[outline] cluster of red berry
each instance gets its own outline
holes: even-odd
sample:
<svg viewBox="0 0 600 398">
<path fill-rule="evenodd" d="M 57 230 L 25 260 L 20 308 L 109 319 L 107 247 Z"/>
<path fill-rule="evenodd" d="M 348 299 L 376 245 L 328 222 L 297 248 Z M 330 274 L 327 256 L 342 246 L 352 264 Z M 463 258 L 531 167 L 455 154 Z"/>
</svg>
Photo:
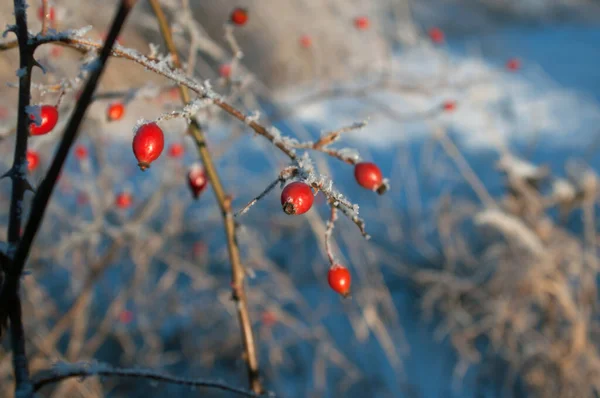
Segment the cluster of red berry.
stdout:
<svg viewBox="0 0 600 398">
<path fill-rule="evenodd" d="M 164 148 L 164 135 L 162 130 L 154 121 L 142 125 L 137 129 L 131 145 L 141 171 L 149 168 L 151 163 L 159 158 Z M 284 213 L 291 215 L 301 215 L 310 210 L 314 201 L 314 194 L 311 186 L 301 181 L 294 181 L 283 188 L 281 195 L 281 203 Z M 381 171 L 376 164 L 368 162 L 362 162 L 355 165 L 354 176 L 359 185 L 367 189 L 380 192 L 386 191 Z M 30 135 L 43 135 L 51 131 L 57 123 L 59 115 L 56 106 L 42 105 L 39 109 L 39 119 L 30 124 Z M 333 264 L 329 270 L 328 279 L 329 284 L 332 289 L 344 296 L 349 295 L 351 280 L 350 273 L 347 268 L 339 264 Z M 195 164 L 188 171 L 188 185 L 194 197 L 198 198 L 207 186 L 209 181 L 202 166 Z M 119 101 L 109 105 L 106 118 L 110 121 L 116 121 L 122 118 L 125 112 L 125 105 Z M 248 11 L 243 8 L 235 8 L 230 15 L 230 22 L 237 26 L 244 26 L 248 21 Z M 128 208 L 132 202 L 131 194 L 127 192 L 122 192 L 116 196 L 116 205 L 120 208 Z M 433 27 L 428 32 L 431 41 L 437 44 L 443 43 L 445 39 L 443 30 Z M 27 155 L 28 167 L 31 172 L 39 166 L 39 155 L 34 151 L 29 151 Z M 365 16 L 361 16 L 354 19 L 354 24 L 357 30 L 367 30 L 370 26 L 370 20 Z M 175 158 L 181 157 L 184 150 L 182 144 L 173 144 L 169 149 L 169 156 Z M 506 69 L 513 71 L 518 70 L 520 66 L 520 60 L 513 58 L 506 63 Z M 220 75 L 225 78 L 229 78 L 231 74 L 231 64 L 222 64 L 219 70 Z M 301 46 L 307 48 L 311 46 L 312 40 L 310 36 L 304 34 L 300 39 Z M 76 157 L 81 160 L 87 157 L 87 150 L 83 147 L 78 147 L 75 151 Z M 453 111 L 456 107 L 456 102 L 449 100 L 442 104 L 442 108 L 446 111 Z M 54 10 L 50 8 L 50 18 L 53 19 Z M 31 118 L 35 119 L 32 113 Z"/>
<path fill-rule="evenodd" d="M 281 204 L 285 213 L 291 215 L 298 215 L 306 213 L 312 206 L 314 199 L 314 195 L 310 186 L 304 182 L 298 181 L 294 181 L 283 188 L 281 195 Z M 354 174 L 357 183 L 364 188 L 374 191 L 383 192 L 385 184 L 381 170 L 376 164 L 369 162 L 362 162 L 355 165 Z M 341 264 L 333 264 L 330 268 L 328 274 L 328 282 L 330 287 L 335 291 L 345 297 L 350 294 L 351 280 L 351 276 L 349 270 Z"/>
<path fill-rule="evenodd" d="M 142 125 L 137 129 L 132 142 L 132 149 L 141 170 L 146 170 L 153 162 L 159 158 L 164 148 L 164 134 L 161 128 L 153 121 Z M 296 181 L 285 186 L 281 194 L 281 204 L 285 213 L 291 215 L 298 215 L 306 213 L 312 207 L 314 200 L 314 195 L 310 186 L 304 182 Z M 378 191 L 385 185 L 381 171 L 376 164 L 368 162 L 357 163 L 354 172 L 355 178 L 359 185 L 369 190 Z M 332 289 L 345 297 L 349 295 L 351 280 L 350 273 L 347 268 L 336 263 L 329 269 L 328 280 L 329 284 Z M 30 125 L 30 131 L 32 135 L 41 135 L 50 132 L 58 122 L 58 112 L 55 106 L 44 105 L 39 108 L 41 121 Z M 208 185 L 208 179 L 202 166 L 195 164 L 190 169 L 188 173 L 188 184 L 194 198 L 198 198 Z M 115 205 L 122 209 L 129 208 L 134 200 L 129 191 L 119 192 L 115 199 Z M 121 118 L 125 110 L 121 103 L 115 103 L 108 106 L 108 120 L 117 120 Z M 28 151 L 27 156 L 29 171 L 35 170 L 39 163 L 39 155 L 33 151 Z M 173 144 L 168 151 L 169 157 L 178 158 L 183 155 L 184 149 L 181 144 Z M 75 156 L 81 161 L 88 157 L 87 149 L 79 144 L 75 149 Z"/>
</svg>

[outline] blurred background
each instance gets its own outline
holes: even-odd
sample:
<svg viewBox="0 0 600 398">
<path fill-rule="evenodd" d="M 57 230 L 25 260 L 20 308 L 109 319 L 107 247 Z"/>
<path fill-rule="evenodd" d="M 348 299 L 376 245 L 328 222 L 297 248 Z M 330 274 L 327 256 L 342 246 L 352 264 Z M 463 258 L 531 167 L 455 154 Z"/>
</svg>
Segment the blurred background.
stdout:
<svg viewBox="0 0 600 398">
<path fill-rule="evenodd" d="M 351 166 L 318 153 L 311 154 L 319 172 L 332 178 L 336 187 L 358 206 L 372 240 L 366 241 L 352 222 L 341 216 L 333 232 L 334 254 L 353 274 L 352 298 L 342 299 L 327 287 L 328 262 L 324 246 L 329 207 L 320 193 L 307 214 L 291 218 L 281 211 L 278 187 L 237 220 L 242 260 L 248 271 L 247 292 L 264 386 L 283 397 L 597 397 L 600 393 L 597 206 L 600 135 L 600 2 L 589 0 L 226 0 L 212 1 L 162 0 L 188 73 L 200 82 L 209 80 L 214 90 L 244 112 L 300 141 L 315 140 L 321 133 L 366 120 L 367 127 L 344 134 L 334 147 L 358 151 L 363 159 L 377 163 L 392 185 L 383 197 L 358 187 Z M 230 266 L 220 212 L 210 188 L 194 201 L 186 182 L 187 168 L 198 160 L 184 120 L 161 121 L 166 137 L 165 153 L 147 172 L 140 172 L 130 147 L 136 123 L 183 107 L 171 82 L 130 61 L 112 58 L 79 136 L 77 148 L 65 166 L 22 281 L 31 370 L 47 368 L 57 361 L 99 361 L 122 367 L 151 367 L 184 377 L 218 379 L 244 388 L 247 379 L 235 309 L 231 299 Z M 237 211 L 275 180 L 287 161 L 273 145 L 215 107 L 198 111 L 225 187 Z M 29 173 L 34 186 L 43 178 L 81 86 L 82 53 L 48 43 L 35 52 L 46 73 L 34 68 L 33 103 L 59 104 L 60 122 L 51 134 L 29 140 L 40 161 Z M 41 397 L 230 396 L 216 391 L 131 380 L 88 378 L 43 388 Z M 0 51 L 0 174 L 12 165 L 16 121 L 18 49 Z M 92 28 L 83 36 L 100 43 L 108 28 L 116 1 L 54 0 L 52 29 Z M 140 0 L 125 27 L 119 45 L 148 55 L 155 44 L 159 54 L 167 53 L 148 3 Z M 12 396 L 12 372 L 7 340 L 0 348 L 0 396 Z M 0 180 L 0 241 L 6 240 L 11 183 Z M 249 21 L 226 36 L 225 25 L 233 8 L 246 7 Z M 109 122 L 106 108 L 116 100 L 126 106 L 122 119 Z M 0 0 L 0 23 L 14 24 L 11 1 Z M 30 31 L 39 32 L 38 2 L 29 0 Z M 185 155 L 171 157 L 167 148 L 181 144 Z"/>
</svg>

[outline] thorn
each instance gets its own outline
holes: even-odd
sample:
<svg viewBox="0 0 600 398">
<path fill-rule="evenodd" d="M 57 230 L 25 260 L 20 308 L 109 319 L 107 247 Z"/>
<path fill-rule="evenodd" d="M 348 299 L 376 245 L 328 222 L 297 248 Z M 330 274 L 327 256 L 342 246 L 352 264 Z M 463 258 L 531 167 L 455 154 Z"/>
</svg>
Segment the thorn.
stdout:
<svg viewBox="0 0 600 398">
<path fill-rule="evenodd" d="M 11 168 L 5 173 L 1 176 L 0 175 L 0 180 L 6 178 L 13 178 L 15 173 L 14 172 L 13 168 Z"/>
<path fill-rule="evenodd" d="M 39 63 L 36 59 L 33 59 L 33 66 L 37 66 L 41 70 L 43 74 L 46 74 L 46 68 Z"/>
<path fill-rule="evenodd" d="M 8 35 L 7 34 L 11 32 L 15 34 L 16 35 L 18 35 L 17 30 L 17 26 L 15 25 L 8 25 L 6 30 L 2 33 L 2 37 L 4 38 Z"/>
<path fill-rule="evenodd" d="M 33 185 L 29 180 L 28 178 L 24 178 L 24 184 L 26 192 L 28 190 L 35 194 L 36 190 Z"/>
</svg>

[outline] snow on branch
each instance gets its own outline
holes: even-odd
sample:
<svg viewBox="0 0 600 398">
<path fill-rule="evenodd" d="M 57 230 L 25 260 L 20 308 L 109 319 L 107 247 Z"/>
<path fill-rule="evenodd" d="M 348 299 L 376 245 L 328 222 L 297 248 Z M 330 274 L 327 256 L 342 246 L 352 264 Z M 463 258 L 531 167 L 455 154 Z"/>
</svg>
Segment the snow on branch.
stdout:
<svg viewBox="0 0 600 398">
<path fill-rule="evenodd" d="M 326 197 L 331 206 L 337 208 L 353 222 L 355 223 L 360 230 L 362 235 L 367 239 L 370 239 L 370 235 L 368 235 L 365 229 L 365 221 L 358 217 L 359 213 L 359 206 L 351 202 L 340 192 L 333 186 L 333 181 L 327 176 L 319 174 L 315 169 L 313 162 L 308 153 L 304 153 L 302 157 L 295 160 L 294 163 L 298 169 L 298 176 L 313 188 L 322 192 Z"/>
</svg>

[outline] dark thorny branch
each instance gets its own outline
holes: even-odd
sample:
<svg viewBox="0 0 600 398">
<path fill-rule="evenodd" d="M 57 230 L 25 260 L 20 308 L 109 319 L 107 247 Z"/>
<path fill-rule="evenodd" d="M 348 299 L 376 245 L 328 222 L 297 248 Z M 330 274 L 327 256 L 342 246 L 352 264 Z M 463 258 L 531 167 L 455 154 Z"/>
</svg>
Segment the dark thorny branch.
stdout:
<svg viewBox="0 0 600 398">
<path fill-rule="evenodd" d="M 25 349 L 25 342 L 19 294 L 19 281 L 34 239 L 41 224 L 46 209 L 64 163 L 77 135 L 78 129 L 91 102 L 92 97 L 110 54 L 113 45 L 130 11 L 136 0 L 121 0 L 107 39 L 96 61 L 89 66 L 90 76 L 65 131 L 56 154 L 48 171 L 33 199 L 29 217 L 22 238 L 20 236 L 23 196 L 29 185 L 26 178 L 26 155 L 30 118 L 29 113 L 31 78 L 31 72 L 34 65 L 38 65 L 33 56 L 37 44 L 30 39 L 27 27 L 26 10 L 27 6 L 24 0 L 15 0 L 14 5 L 16 24 L 10 28 L 17 36 L 20 54 L 18 118 L 14 162 L 9 174 L 13 182 L 9 221 L 9 245 L 16 245 L 16 250 L 4 270 L 4 281 L 0 295 L 0 321 L 3 325 L 8 316 L 10 321 L 11 343 L 16 383 L 16 393 L 21 397 L 32 397 L 33 392 L 29 377 Z"/>
</svg>

